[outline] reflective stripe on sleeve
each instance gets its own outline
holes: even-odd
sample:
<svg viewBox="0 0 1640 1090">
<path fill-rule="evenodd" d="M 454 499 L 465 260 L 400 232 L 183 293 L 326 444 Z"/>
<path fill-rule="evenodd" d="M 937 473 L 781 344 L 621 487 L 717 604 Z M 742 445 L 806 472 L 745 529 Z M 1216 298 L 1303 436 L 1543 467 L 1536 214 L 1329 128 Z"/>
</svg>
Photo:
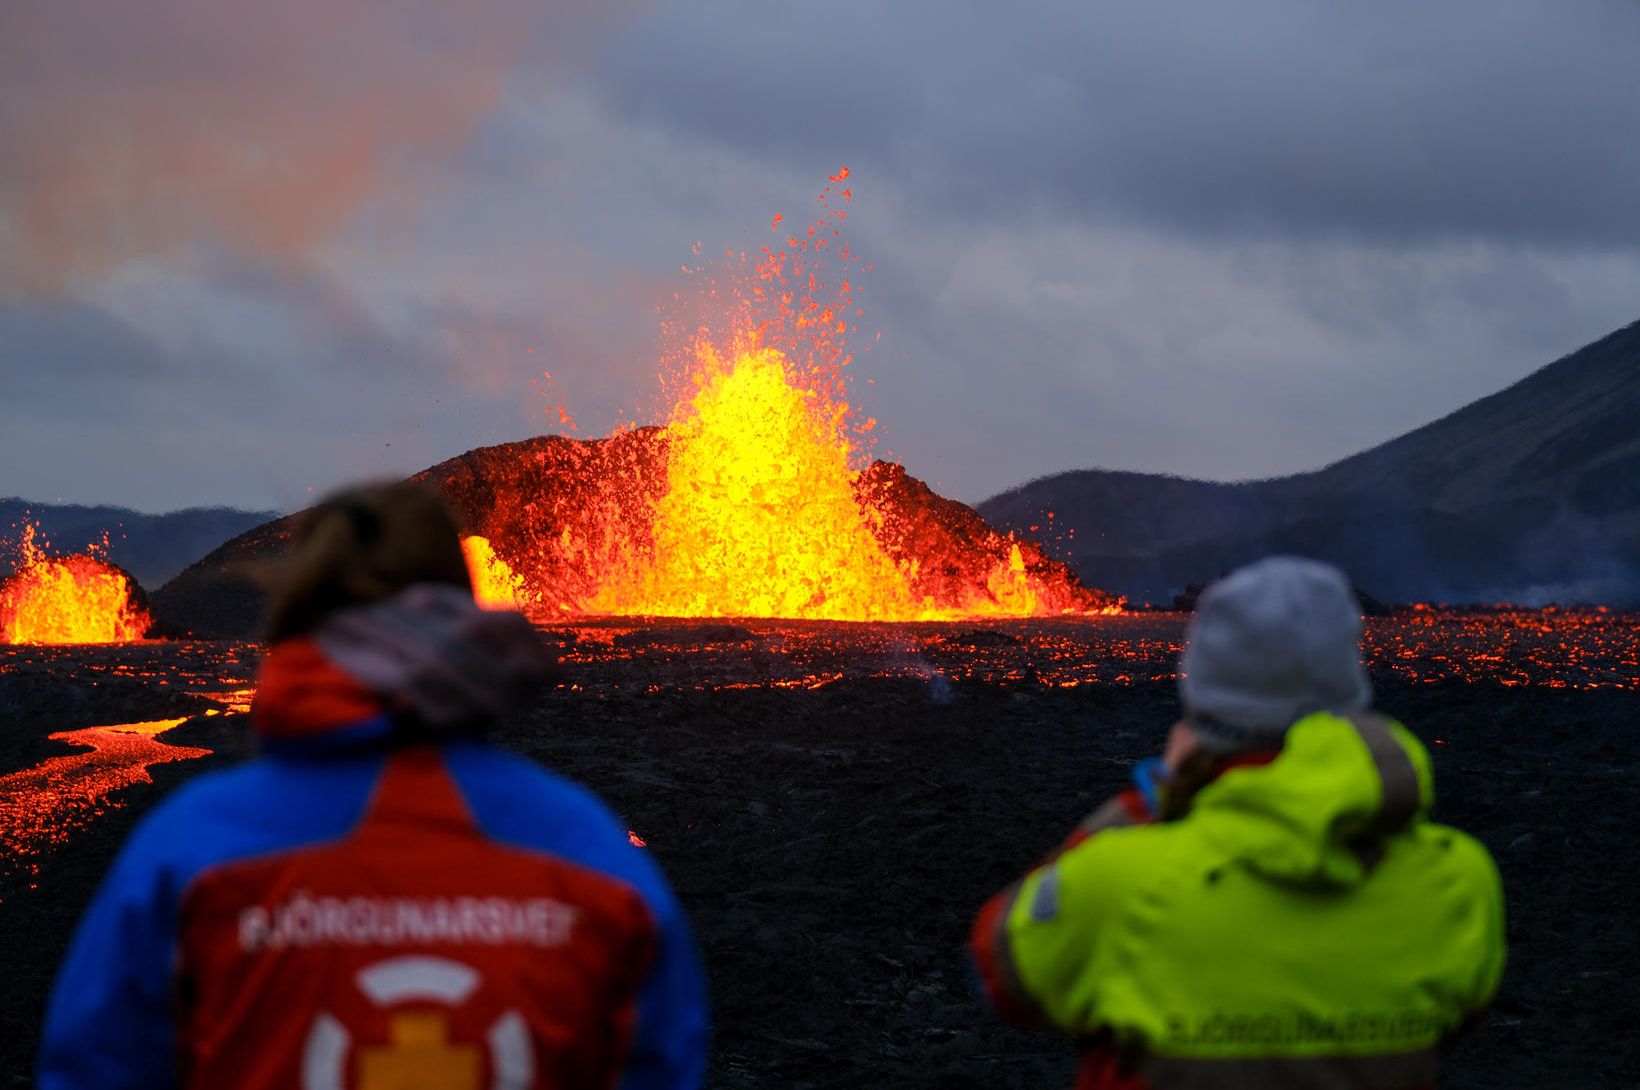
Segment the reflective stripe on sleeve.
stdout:
<svg viewBox="0 0 1640 1090">
<path fill-rule="evenodd" d="M 1036 999 L 1025 986 L 1012 950 L 1008 928 L 1010 916 L 1024 886 L 1023 880 L 1008 891 L 995 918 L 989 944 L 998 983 L 1010 1002 L 1034 1020 L 1045 1021 L 1044 1013 Z"/>
<path fill-rule="evenodd" d="M 1126 792 L 1110 799 L 1085 819 L 1078 827 L 1080 832 L 1090 835 L 1106 829 L 1129 827 L 1139 824 L 1132 811 L 1133 802 L 1127 797 L 1129 793 Z"/>
</svg>

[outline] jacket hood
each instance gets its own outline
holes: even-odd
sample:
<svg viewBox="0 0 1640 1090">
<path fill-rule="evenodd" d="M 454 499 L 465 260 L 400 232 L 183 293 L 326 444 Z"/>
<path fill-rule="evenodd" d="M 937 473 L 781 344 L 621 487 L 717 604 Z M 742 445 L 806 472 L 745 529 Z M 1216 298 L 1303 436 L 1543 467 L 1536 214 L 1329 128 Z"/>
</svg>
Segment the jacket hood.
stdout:
<svg viewBox="0 0 1640 1090">
<path fill-rule="evenodd" d="M 520 613 L 480 609 L 467 592 L 450 586 L 417 585 L 386 601 L 337 613 L 311 635 L 283 641 L 272 647 L 262 665 L 252 723 L 264 742 L 276 744 L 337 744 L 403 734 L 424 738 L 475 732 L 556 676 L 556 660 L 536 630 Z"/>
<path fill-rule="evenodd" d="M 1231 769 L 1197 795 L 1190 817 L 1208 837 L 1249 868 L 1273 879 L 1306 884 L 1352 885 L 1363 881 L 1381 855 L 1384 840 L 1425 817 L 1434 798 L 1429 755 L 1421 743 L 1397 723 L 1372 714 L 1344 717 L 1322 711 L 1295 722 L 1278 757 L 1268 765 Z"/>
</svg>

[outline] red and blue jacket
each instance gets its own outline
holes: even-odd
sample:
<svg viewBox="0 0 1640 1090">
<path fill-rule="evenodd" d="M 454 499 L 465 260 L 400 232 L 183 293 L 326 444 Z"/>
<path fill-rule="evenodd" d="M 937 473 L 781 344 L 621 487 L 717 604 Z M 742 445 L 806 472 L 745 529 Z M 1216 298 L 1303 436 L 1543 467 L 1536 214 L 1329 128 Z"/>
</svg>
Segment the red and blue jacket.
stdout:
<svg viewBox="0 0 1640 1090">
<path fill-rule="evenodd" d="M 471 736 L 405 745 L 383 700 L 329 662 L 317 643 L 300 638 L 275 646 L 266 662 L 253 718 L 265 753 L 240 767 L 198 778 L 155 807 L 127 844 L 79 926 L 47 1012 L 38 1074 L 43 1090 L 199 1087 L 392 1090 L 586 1087 L 651 1090 L 697 1087 L 704 1071 L 707 1016 L 704 982 L 685 918 L 657 867 L 603 804 L 585 789 Z"/>
</svg>

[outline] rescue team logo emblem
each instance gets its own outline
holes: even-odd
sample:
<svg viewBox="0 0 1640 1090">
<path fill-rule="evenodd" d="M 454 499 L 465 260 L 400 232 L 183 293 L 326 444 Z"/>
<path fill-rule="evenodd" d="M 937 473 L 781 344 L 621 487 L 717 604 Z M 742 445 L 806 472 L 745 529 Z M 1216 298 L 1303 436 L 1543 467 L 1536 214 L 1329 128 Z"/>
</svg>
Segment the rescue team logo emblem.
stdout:
<svg viewBox="0 0 1640 1090">
<path fill-rule="evenodd" d="M 318 1013 L 307 1035 L 302 1061 L 302 1090 L 516 1090 L 527 1090 L 535 1078 L 535 1057 L 528 1024 L 516 1010 L 507 1010 L 488 1026 L 483 1044 L 450 1040 L 449 1015 L 437 1009 L 440 1005 L 453 1013 L 476 994 L 484 978 L 475 968 L 446 958 L 416 955 L 381 960 L 359 971 L 354 978 L 360 993 L 375 1007 L 389 1011 L 387 1042 L 355 1042 L 349 1028 L 328 1010 Z M 481 1085 L 486 1051 L 492 1076 L 487 1088 Z M 350 1066 L 356 1071 L 356 1082 L 347 1078 Z"/>
</svg>

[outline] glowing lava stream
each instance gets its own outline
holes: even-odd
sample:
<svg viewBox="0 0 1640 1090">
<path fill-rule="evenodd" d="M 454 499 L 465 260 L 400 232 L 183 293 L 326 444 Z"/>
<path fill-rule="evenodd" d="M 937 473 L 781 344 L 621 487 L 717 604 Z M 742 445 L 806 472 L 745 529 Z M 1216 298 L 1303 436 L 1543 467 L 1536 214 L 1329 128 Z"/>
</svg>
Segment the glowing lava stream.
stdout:
<svg viewBox="0 0 1640 1090">
<path fill-rule="evenodd" d="M 0 644 L 67 644 L 120 643 L 140 640 L 152 624 L 152 617 L 132 600 L 133 585 L 126 575 L 93 551 L 62 557 L 47 557 L 34 525 L 24 524 L 18 569 L 0 582 Z"/>
<path fill-rule="evenodd" d="M 156 736 L 187 721 L 180 718 L 52 733 L 49 739 L 90 747 L 90 751 L 52 758 L 33 767 L 0 777 L 0 844 L 6 856 L 23 857 L 61 846 L 75 833 L 117 803 L 106 801 L 111 794 L 134 784 L 153 782 L 147 770 L 152 765 L 210 755 L 209 749 L 168 745 L 158 740 Z M 0 863 L 0 877 L 14 869 L 14 862 Z"/>
</svg>

